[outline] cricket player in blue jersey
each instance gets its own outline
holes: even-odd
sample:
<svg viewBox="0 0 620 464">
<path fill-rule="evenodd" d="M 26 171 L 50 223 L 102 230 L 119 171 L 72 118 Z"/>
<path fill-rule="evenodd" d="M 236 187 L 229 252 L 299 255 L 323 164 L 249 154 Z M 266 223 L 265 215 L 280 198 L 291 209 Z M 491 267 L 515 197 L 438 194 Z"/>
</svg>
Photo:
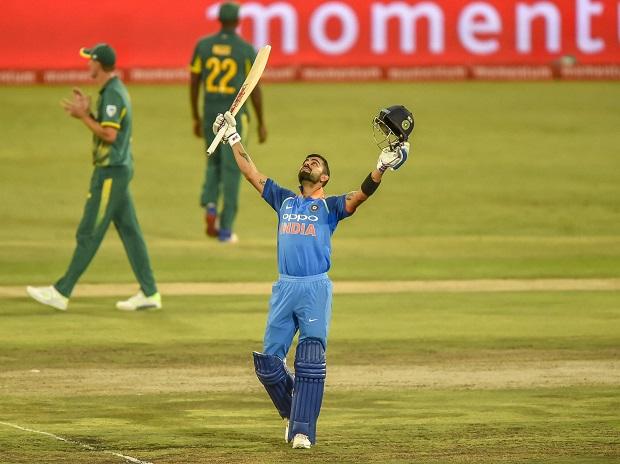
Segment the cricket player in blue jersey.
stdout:
<svg viewBox="0 0 620 464">
<path fill-rule="evenodd" d="M 332 302 L 332 283 L 327 274 L 331 264 L 331 238 L 340 220 L 347 218 L 376 191 L 386 170 L 400 168 L 407 159 L 409 148 L 408 138 L 413 130 L 414 123 L 412 114 L 403 106 L 392 106 L 381 111 L 374 121 L 376 132 L 384 138 L 378 143 L 382 149 L 376 167 L 361 184 L 360 190 L 337 196 L 326 196 L 324 189 L 331 176 L 327 160 L 319 154 L 310 154 L 304 160 L 298 173 L 300 192 L 296 193 L 280 186 L 272 179 L 259 172 L 240 141 L 234 117 L 228 112 L 217 117 L 212 127 L 215 134 L 224 124 L 226 128 L 223 140 L 230 145 L 241 172 L 278 214 L 278 261 L 279 279 L 273 286 L 262 353 L 253 352 L 256 373 L 281 416 L 286 422 L 285 440 L 295 448 L 310 448 L 316 441 L 316 425 L 321 406 L 326 375 L 326 349 Z M 295 375 L 291 374 L 285 364 L 286 355 L 298 330 L 299 337 L 294 361 Z"/>
</svg>

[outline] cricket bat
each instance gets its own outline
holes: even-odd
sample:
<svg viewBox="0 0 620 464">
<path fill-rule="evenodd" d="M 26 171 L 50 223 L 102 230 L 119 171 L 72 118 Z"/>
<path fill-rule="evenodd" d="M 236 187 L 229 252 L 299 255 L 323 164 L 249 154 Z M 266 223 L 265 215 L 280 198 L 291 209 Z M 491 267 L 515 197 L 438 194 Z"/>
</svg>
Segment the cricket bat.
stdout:
<svg viewBox="0 0 620 464">
<path fill-rule="evenodd" d="M 266 66 L 271 49 L 271 45 L 265 45 L 259 50 L 251 68 L 235 99 L 229 109 L 229 110 L 234 117 L 250 95 L 257 84 Z M 224 134 L 225 130 L 225 125 L 218 132 L 207 150 L 207 157 L 214 153 Z"/>
</svg>

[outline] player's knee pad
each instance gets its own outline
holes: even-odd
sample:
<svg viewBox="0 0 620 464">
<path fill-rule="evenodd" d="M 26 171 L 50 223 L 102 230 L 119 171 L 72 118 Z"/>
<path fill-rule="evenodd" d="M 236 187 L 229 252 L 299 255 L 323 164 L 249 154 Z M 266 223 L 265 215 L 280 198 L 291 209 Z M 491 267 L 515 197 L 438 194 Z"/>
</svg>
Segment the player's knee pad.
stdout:
<svg viewBox="0 0 620 464">
<path fill-rule="evenodd" d="M 326 372 L 326 361 L 325 352 L 322 342 L 316 339 L 304 339 L 297 346 L 295 361 L 295 380 L 289 430 L 289 441 L 298 433 L 306 434 L 314 445 L 316 439 L 316 425 L 322 402 Z"/>
<path fill-rule="evenodd" d="M 257 376 L 263 385 L 278 411 L 283 418 L 289 418 L 291 411 L 292 394 L 294 383 L 293 377 L 286 367 L 284 363 L 279 357 L 261 353 L 253 352 L 254 363 Z"/>
</svg>

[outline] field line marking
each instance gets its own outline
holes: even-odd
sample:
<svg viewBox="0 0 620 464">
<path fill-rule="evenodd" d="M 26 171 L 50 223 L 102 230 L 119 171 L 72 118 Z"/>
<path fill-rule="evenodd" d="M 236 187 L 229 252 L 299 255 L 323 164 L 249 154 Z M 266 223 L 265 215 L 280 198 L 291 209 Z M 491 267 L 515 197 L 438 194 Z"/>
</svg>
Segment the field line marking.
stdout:
<svg viewBox="0 0 620 464">
<path fill-rule="evenodd" d="M 393 293 L 454 292 L 521 292 L 544 291 L 620 291 L 620 278 L 550 278 L 510 279 L 435 280 L 377 281 L 334 281 L 334 294 Z M 227 295 L 270 295 L 273 281 L 267 282 L 175 282 L 161 283 L 157 286 L 164 296 L 204 296 Z M 104 283 L 100 284 L 78 284 L 74 296 L 81 297 L 125 297 L 138 291 L 138 285 L 125 283 Z M 0 298 L 18 298 L 27 296 L 25 286 L 0 286 Z"/>
<path fill-rule="evenodd" d="M 153 463 L 135 458 L 111 451 L 98 449 L 90 445 L 73 440 L 58 436 L 48 432 L 31 429 L 14 424 L 0 421 L 0 425 L 4 425 L 10 427 L 24 431 L 44 435 L 66 443 L 82 447 L 91 451 L 100 452 L 113 455 L 135 464 L 153 464 Z"/>
</svg>

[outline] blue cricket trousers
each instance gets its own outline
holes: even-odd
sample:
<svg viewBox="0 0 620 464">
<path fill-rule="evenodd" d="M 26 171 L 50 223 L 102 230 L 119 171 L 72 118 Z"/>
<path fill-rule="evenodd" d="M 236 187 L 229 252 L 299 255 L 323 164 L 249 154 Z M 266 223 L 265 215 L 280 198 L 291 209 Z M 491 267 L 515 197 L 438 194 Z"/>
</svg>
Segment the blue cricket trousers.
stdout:
<svg viewBox="0 0 620 464">
<path fill-rule="evenodd" d="M 332 298 L 332 283 L 327 273 L 310 276 L 298 277 L 280 274 L 278 281 L 273 285 L 268 318 L 264 339 L 264 353 L 277 356 L 284 360 L 293 340 L 295 334 L 299 329 L 299 341 L 309 338 L 320 340 L 325 350 L 331 316 Z"/>
</svg>

